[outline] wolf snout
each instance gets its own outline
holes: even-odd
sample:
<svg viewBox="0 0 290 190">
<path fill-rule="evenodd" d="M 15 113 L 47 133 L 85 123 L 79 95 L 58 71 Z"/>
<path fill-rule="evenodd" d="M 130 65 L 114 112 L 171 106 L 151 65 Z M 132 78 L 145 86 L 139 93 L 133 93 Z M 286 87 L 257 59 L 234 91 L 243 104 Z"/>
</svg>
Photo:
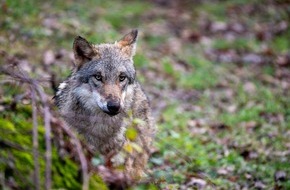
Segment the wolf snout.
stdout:
<svg viewBox="0 0 290 190">
<path fill-rule="evenodd" d="M 109 101 L 107 104 L 108 112 L 109 110 L 108 114 L 111 115 L 115 115 L 119 113 L 120 111 L 121 106 L 119 101 Z"/>
</svg>

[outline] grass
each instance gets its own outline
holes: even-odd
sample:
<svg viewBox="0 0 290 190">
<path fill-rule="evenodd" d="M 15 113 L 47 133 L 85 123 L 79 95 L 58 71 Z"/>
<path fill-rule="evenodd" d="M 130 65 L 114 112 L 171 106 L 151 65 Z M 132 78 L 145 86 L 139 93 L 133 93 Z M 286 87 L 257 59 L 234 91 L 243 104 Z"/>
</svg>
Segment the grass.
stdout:
<svg viewBox="0 0 290 190">
<path fill-rule="evenodd" d="M 36 70 L 35 75 L 44 74 L 48 71 L 41 66 L 44 51 L 51 50 L 57 53 L 61 48 L 71 52 L 72 40 L 77 35 L 81 35 L 96 43 L 113 42 L 121 37 L 121 33 L 127 32 L 131 28 L 140 28 L 139 45 L 134 59 L 139 79 L 149 94 L 156 91 L 160 93 L 152 102 L 153 109 L 158 110 L 159 104 L 165 102 L 165 106 L 156 116 L 158 131 L 154 144 L 156 151 L 152 156 L 148 165 L 151 171 L 152 183 L 135 186 L 130 189 L 178 189 L 185 186 L 196 176 L 208 183 L 207 189 L 212 183 L 218 189 L 233 189 L 238 188 L 254 189 L 256 182 L 261 182 L 270 190 L 276 185 L 286 189 L 290 188 L 289 180 L 275 182 L 274 177 L 276 171 L 283 171 L 290 176 L 289 154 L 285 153 L 289 148 L 290 112 L 289 93 L 278 84 L 270 81 L 276 81 L 277 65 L 271 64 L 254 65 L 248 64 L 222 63 L 211 59 L 205 55 L 204 50 L 211 49 L 220 51 L 233 50 L 242 53 L 261 53 L 265 45 L 279 55 L 289 53 L 288 32 L 278 35 L 267 41 L 261 41 L 255 38 L 254 23 L 271 22 L 271 14 L 266 11 L 262 14 L 257 13 L 250 17 L 241 17 L 242 22 L 246 22 L 250 33 L 227 40 L 221 35 L 204 36 L 211 41 L 210 45 L 201 45 L 182 38 L 173 32 L 172 25 L 177 23 L 170 16 L 174 10 L 143 1 L 90 1 L 83 3 L 76 1 L 57 1 L 42 3 L 35 1 L 7 1 L 7 15 L 0 17 L 0 36 L 4 36 L 1 50 L 30 62 Z M 8 140 L 27 148 L 31 148 L 31 106 L 20 102 L 16 110 L 0 111 L 0 126 L 6 133 L 0 133 L 0 140 Z M 31 173 L 33 165 L 31 151 L 9 151 L 0 149 L 0 173 L 7 173 L 14 178 L 20 188 L 27 188 L 32 185 Z M 58 156 L 57 147 L 53 147 L 53 187 L 68 189 L 80 186 L 77 165 L 69 155 L 62 157 Z M 210 3 L 200 3 L 193 7 L 184 8 L 185 13 L 199 15 L 205 12 L 208 19 L 228 23 L 233 22 L 226 11 L 231 7 L 257 4 L 261 1 L 221 1 Z M 60 78 L 65 78 L 70 71 L 70 60 L 66 54 L 58 63 L 52 65 L 48 68 Z M 2 96 L 0 100 L 1 105 L 10 105 L 14 96 L 22 92 L 21 88 L 4 85 L 0 92 Z M 190 31 L 201 18 L 199 16 L 180 22 L 180 27 Z M 107 189 L 98 176 L 94 174 L 90 180 L 91 188 Z M 171 38 L 179 38 L 181 46 L 172 52 L 166 43 Z M 51 23 L 57 22 L 56 29 L 43 25 L 44 18 L 54 18 Z M 161 30 L 166 32 L 163 36 L 153 27 L 163 22 Z M 44 139 L 40 137 L 41 151 L 44 152 Z M 11 159 L 15 161 L 13 167 L 6 163 Z M 40 163 L 43 171 L 45 161 L 41 158 Z M 39 132 L 43 136 L 43 128 L 39 127 Z M 279 16 L 284 19 L 284 11 Z M 95 161 L 100 161 L 96 156 Z M 24 174 L 24 179 L 19 173 Z M 202 37 L 204 31 L 200 31 Z"/>
<path fill-rule="evenodd" d="M 233 49 L 242 52 L 257 52 L 261 50 L 260 44 L 256 39 L 240 37 L 241 38 L 237 38 L 231 41 L 232 40 L 218 39 L 218 38 L 215 40 L 213 45 L 214 49 L 221 50 L 226 50 Z"/>
</svg>

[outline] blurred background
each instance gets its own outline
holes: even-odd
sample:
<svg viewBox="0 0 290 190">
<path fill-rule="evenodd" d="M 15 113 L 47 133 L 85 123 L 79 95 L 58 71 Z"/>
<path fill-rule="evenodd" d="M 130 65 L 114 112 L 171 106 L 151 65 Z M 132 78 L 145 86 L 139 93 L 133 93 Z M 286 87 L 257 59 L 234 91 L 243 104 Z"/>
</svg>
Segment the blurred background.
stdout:
<svg viewBox="0 0 290 190">
<path fill-rule="evenodd" d="M 52 100 L 54 87 L 68 76 L 73 66 L 72 43 L 76 35 L 81 35 L 93 43 L 114 42 L 134 28 L 139 28 L 137 53 L 134 59 L 138 78 L 149 97 L 158 129 L 152 157 L 148 165 L 149 169 L 147 181 L 130 189 L 290 189 L 290 49 L 290 22 L 290 1 L 286 0 L 157 0 L 141 1 L 125 0 L 119 1 L 91 0 L 87 1 L 69 0 L 58 1 L 16 0 L 0 0 L 0 66 L 13 65 L 38 81 L 48 97 L 51 114 L 58 114 Z M 32 102 L 30 86 L 0 71 L 0 183 L 1 189 L 35 189 L 35 163 L 33 151 L 33 110 L 40 101 Z M 80 189 L 82 185 L 81 165 L 74 147 L 66 133 L 54 123 L 51 127 L 52 156 L 51 175 L 51 188 L 56 189 Z M 39 186 L 44 187 L 46 166 L 45 157 L 45 130 L 42 112 L 42 107 L 37 106 L 38 144 Z M 89 189 L 108 189 L 106 185 L 96 173 L 90 171 L 89 180 Z M 96 166 L 103 163 L 99 155 L 85 157 L 91 165 Z"/>
</svg>

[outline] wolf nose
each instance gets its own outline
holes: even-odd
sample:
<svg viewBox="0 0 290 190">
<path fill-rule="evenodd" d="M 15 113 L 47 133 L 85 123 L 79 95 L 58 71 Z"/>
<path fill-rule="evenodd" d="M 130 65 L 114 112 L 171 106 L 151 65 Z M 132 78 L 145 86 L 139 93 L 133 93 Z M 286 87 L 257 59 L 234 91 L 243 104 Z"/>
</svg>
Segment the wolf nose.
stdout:
<svg viewBox="0 0 290 190">
<path fill-rule="evenodd" d="M 107 107 L 110 113 L 114 115 L 118 113 L 120 109 L 120 103 L 116 101 L 110 101 L 107 103 Z"/>
</svg>

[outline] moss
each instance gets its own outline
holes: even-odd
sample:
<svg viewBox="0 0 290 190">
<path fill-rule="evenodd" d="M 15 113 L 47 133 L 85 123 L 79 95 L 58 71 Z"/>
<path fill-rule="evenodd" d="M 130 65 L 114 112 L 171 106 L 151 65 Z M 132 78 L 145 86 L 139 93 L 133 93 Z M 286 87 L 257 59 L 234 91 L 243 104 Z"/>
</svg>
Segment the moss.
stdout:
<svg viewBox="0 0 290 190">
<path fill-rule="evenodd" d="M 95 174 L 94 174 L 90 177 L 89 184 L 89 189 L 93 189 L 104 190 L 108 190 L 108 188 L 99 175 Z"/>
<path fill-rule="evenodd" d="M 3 119 L 0 118 L 0 130 L 2 130 L 2 134 L 3 133 L 7 131 L 10 132 L 14 132 L 15 130 L 15 126 L 10 121 Z"/>
</svg>

